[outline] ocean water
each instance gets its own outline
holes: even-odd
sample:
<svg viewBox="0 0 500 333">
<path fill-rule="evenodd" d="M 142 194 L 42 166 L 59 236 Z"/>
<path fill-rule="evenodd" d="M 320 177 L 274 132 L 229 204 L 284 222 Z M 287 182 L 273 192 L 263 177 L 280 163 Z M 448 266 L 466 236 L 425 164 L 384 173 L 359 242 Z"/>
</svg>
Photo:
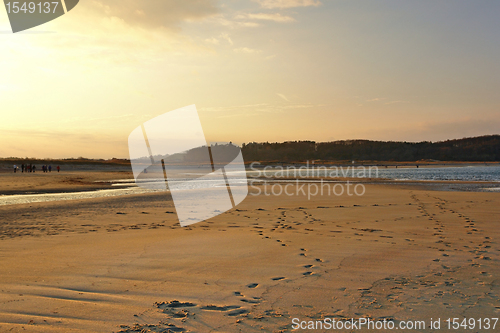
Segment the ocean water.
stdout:
<svg viewBox="0 0 500 333">
<path fill-rule="evenodd" d="M 396 169 L 391 169 L 379 168 L 379 178 L 385 178 L 397 180 L 410 180 L 433 181 L 475 181 L 496 182 L 500 182 L 500 166 L 472 166 L 468 167 L 453 167 L 431 168 L 410 168 L 404 169 L 400 168 Z"/>
<path fill-rule="evenodd" d="M 325 177 L 329 176 L 338 177 L 367 178 L 376 178 L 396 180 L 438 181 L 471 181 L 500 182 L 500 165 L 498 166 L 476 166 L 454 167 L 414 167 L 396 168 L 351 166 L 322 168 L 323 167 L 302 168 L 298 167 L 296 168 L 284 167 L 282 171 L 278 168 L 263 170 L 251 170 L 247 173 L 251 176 L 271 177 L 292 177 L 300 175 L 302 177 Z"/>
</svg>

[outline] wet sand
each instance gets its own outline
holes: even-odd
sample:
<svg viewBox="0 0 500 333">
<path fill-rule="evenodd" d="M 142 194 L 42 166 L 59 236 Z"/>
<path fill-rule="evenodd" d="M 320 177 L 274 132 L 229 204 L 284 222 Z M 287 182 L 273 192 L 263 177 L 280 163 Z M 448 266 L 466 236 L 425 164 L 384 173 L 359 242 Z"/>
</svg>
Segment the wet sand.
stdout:
<svg viewBox="0 0 500 333">
<path fill-rule="evenodd" d="M 105 172 L 95 171 L 67 171 L 61 172 L 53 171 L 49 173 L 45 173 L 38 171 L 34 173 L 26 173 L 0 172 L 0 195 L 36 194 L 41 193 L 51 193 L 70 192 L 89 191 L 112 188 L 108 181 L 120 179 L 133 179 L 132 172 L 118 171 Z"/>
<path fill-rule="evenodd" d="M 500 317 L 499 240 L 500 193 L 430 191 L 417 187 L 376 184 L 367 184 L 365 196 L 316 196 L 309 200 L 303 196 L 249 196 L 238 208 L 187 228 L 180 228 L 168 192 L 121 197 L 7 206 L 0 207 L 1 224 L 0 237 L 0 332 L 184 332 L 291 332 L 292 319 L 315 320 L 326 318 L 345 319 L 365 317 L 395 321 L 458 318 Z M 421 332 L 438 332 L 428 328 Z"/>
</svg>

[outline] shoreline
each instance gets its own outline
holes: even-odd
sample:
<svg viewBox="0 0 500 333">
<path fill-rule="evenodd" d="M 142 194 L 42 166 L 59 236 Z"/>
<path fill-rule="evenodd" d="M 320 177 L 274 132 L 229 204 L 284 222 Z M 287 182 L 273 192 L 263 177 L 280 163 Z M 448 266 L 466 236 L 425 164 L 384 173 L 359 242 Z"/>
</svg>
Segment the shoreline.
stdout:
<svg viewBox="0 0 500 333">
<path fill-rule="evenodd" d="M 492 166 L 500 166 L 500 161 L 475 161 L 471 162 L 465 161 L 438 161 L 434 162 L 416 161 L 399 162 L 389 161 L 355 161 L 355 164 L 350 161 L 323 161 L 313 160 L 315 161 L 297 162 L 269 162 L 259 161 L 245 162 L 245 166 L 250 166 L 252 163 L 259 164 L 256 168 L 263 168 L 267 166 L 284 167 L 303 167 L 307 165 L 318 167 L 369 167 L 371 166 L 393 168 L 415 168 L 417 165 L 422 168 L 457 167 Z"/>
</svg>

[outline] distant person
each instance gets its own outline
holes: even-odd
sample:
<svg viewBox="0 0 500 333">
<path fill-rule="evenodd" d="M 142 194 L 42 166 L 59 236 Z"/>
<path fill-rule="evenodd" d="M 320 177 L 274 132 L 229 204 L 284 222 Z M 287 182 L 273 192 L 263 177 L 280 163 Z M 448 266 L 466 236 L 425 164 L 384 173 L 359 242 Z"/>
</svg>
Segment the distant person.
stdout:
<svg viewBox="0 0 500 333">
<path fill-rule="evenodd" d="M 36 171 L 36 165 L 32 165 L 32 172 L 35 173 Z"/>
<path fill-rule="evenodd" d="M 18 169 L 17 165 L 14 165 L 14 173 L 18 172 L 17 171 L 17 167 Z"/>
<path fill-rule="evenodd" d="M 58 166 L 56 168 L 58 173 L 59 171 L 60 173 L 60 166 Z"/>
<path fill-rule="evenodd" d="M 48 167 L 48 171 L 51 172 L 52 171 L 52 167 L 50 164 Z"/>
<path fill-rule="evenodd" d="M 22 173 L 24 173 L 24 170 L 25 166 L 23 163 L 21 166 Z"/>
</svg>

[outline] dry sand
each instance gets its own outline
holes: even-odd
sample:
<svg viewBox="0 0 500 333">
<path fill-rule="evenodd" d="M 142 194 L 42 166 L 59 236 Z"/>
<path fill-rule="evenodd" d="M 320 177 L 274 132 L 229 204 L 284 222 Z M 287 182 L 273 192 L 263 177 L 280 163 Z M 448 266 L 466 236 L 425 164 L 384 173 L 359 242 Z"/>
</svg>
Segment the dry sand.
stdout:
<svg viewBox="0 0 500 333">
<path fill-rule="evenodd" d="M 367 186 L 363 197 L 329 196 L 308 198 L 301 196 L 249 196 L 238 208 L 204 222 L 185 228 L 178 225 L 172 201 L 167 193 L 0 207 L 0 332 L 170 332 L 291 332 L 292 319 L 317 320 L 324 318 L 346 319 L 364 317 L 402 321 L 473 317 L 472 318 L 500 317 L 499 240 L 500 193 L 449 192 L 376 184 Z M 438 332 L 428 328 L 421 332 Z"/>
</svg>

